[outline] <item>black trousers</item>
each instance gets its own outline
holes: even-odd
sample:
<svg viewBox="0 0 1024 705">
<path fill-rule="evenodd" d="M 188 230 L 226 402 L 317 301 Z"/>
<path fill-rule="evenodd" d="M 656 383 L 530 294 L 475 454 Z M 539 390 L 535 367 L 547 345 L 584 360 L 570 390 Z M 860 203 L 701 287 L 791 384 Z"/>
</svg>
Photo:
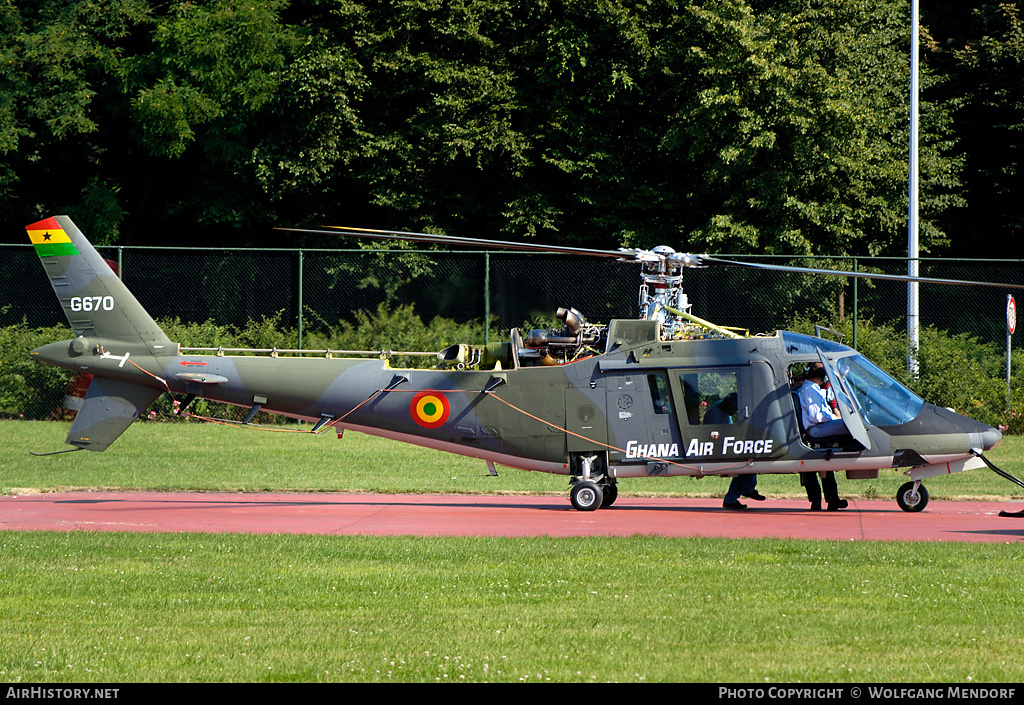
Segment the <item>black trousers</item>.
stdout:
<svg viewBox="0 0 1024 705">
<path fill-rule="evenodd" d="M 840 498 L 834 472 L 828 471 L 821 480 L 821 484 L 819 487 L 818 477 L 818 473 L 814 472 L 800 472 L 801 483 L 805 488 L 808 499 L 811 504 L 821 504 L 823 491 L 826 504 L 835 504 L 839 502 Z"/>
</svg>

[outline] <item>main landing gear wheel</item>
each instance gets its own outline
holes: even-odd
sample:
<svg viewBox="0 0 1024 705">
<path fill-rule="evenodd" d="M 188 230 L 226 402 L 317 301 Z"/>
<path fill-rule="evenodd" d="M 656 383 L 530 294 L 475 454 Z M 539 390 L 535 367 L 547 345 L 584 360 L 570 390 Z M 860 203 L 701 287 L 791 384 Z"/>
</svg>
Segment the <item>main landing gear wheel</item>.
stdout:
<svg viewBox="0 0 1024 705">
<path fill-rule="evenodd" d="M 600 487 L 592 481 L 580 481 L 573 485 L 570 490 L 570 497 L 572 505 L 576 510 L 583 511 L 593 511 L 599 508 L 602 504 L 604 500 L 604 496 Z"/>
<path fill-rule="evenodd" d="M 617 486 L 614 482 L 602 486 L 603 500 L 601 506 L 602 508 L 606 508 L 610 506 L 615 502 L 618 493 Z"/>
<path fill-rule="evenodd" d="M 929 500 L 929 496 L 925 487 L 918 482 L 908 482 L 900 487 L 896 497 L 899 507 L 906 512 L 920 512 L 925 508 Z"/>
</svg>

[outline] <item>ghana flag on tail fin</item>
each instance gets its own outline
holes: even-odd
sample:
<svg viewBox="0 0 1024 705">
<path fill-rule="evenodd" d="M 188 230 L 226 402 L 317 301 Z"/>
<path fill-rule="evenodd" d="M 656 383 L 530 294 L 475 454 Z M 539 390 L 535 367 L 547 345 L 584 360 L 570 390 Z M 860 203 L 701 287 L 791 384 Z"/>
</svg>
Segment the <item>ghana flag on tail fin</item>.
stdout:
<svg viewBox="0 0 1024 705">
<path fill-rule="evenodd" d="M 39 257 L 47 257 L 77 255 L 80 253 L 54 216 L 25 227 Z"/>
</svg>

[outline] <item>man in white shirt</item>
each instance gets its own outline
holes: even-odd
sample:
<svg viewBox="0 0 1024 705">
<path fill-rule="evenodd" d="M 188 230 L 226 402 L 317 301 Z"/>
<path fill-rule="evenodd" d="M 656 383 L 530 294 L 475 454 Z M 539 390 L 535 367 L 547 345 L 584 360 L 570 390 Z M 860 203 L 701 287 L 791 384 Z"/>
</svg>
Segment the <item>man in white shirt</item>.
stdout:
<svg viewBox="0 0 1024 705">
<path fill-rule="evenodd" d="M 826 395 L 824 388 L 826 377 L 824 367 L 819 364 L 812 367 L 808 372 L 802 385 L 797 392 L 800 400 L 803 424 L 809 435 L 814 438 L 820 438 L 849 434 L 848 430 L 840 415 L 832 410 Z"/>
<path fill-rule="evenodd" d="M 833 407 L 834 393 L 830 388 L 826 390 L 827 378 L 823 365 L 819 362 L 813 364 L 807 374 L 804 382 L 798 391 L 801 404 L 802 419 L 808 434 L 815 438 L 848 434 L 847 427 Z M 805 472 L 800 475 L 813 511 L 820 511 L 823 489 L 829 512 L 844 509 L 848 506 L 848 501 L 839 498 L 837 484 L 833 472 L 822 473 L 822 481 L 819 487 L 817 474 L 813 472 Z"/>
</svg>

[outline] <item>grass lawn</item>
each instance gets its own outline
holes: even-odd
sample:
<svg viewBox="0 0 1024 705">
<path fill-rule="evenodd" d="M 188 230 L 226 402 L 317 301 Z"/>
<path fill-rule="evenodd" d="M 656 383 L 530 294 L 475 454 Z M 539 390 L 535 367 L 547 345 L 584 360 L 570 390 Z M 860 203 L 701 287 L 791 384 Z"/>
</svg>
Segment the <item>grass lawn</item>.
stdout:
<svg viewBox="0 0 1024 705">
<path fill-rule="evenodd" d="M 1021 682 L 1024 678 L 1020 627 L 1022 554 L 1018 546 L 639 538 L 619 539 L 431 539 L 364 537 L 0 532 L 0 679 L 7 682 L 266 681 L 514 681 L 935 682 Z"/>
<path fill-rule="evenodd" d="M 81 452 L 39 458 L 29 453 L 67 448 L 64 441 L 69 424 L 48 422 L 0 421 L 5 444 L 0 444 L 0 492 L 67 488 L 225 491 L 349 491 L 395 493 L 565 493 L 569 485 L 565 477 L 500 468 L 498 477 L 489 476 L 484 462 L 351 432 L 339 440 L 333 432 L 315 435 L 293 431 L 311 426 L 290 426 L 291 432 L 264 431 L 196 422 L 182 423 L 136 423 L 105 453 Z M 926 480 L 931 499 L 984 499 L 998 501 L 1024 497 L 1024 490 L 985 468 Z M 669 495 L 699 497 L 722 497 L 728 486 L 727 478 L 653 478 L 620 481 L 621 496 Z M 894 498 L 898 487 L 908 480 L 900 471 L 881 471 L 879 479 L 848 481 L 839 475 L 841 493 L 864 498 Z M 1018 477 L 1024 477 L 1024 438 L 1009 436 L 1000 447 L 986 454 L 996 465 Z M 768 496 L 804 497 L 797 475 L 761 475 L 758 488 Z"/>
<path fill-rule="evenodd" d="M 1024 603 L 1024 552 L 1019 541 L 989 544 L 634 538 L 527 539 L 26 532 L 0 532 L 0 680 L 5 682 L 280 681 L 548 681 L 887 682 L 1018 683 L 1024 680 L 1020 615 Z M 499 477 L 489 477 L 483 463 L 349 433 L 340 442 L 331 434 L 264 433 L 200 424 L 136 424 L 107 452 L 34 457 L 27 452 L 61 449 L 67 424 L 0 421 L 0 489 L 121 488 L 192 490 L 565 493 L 565 478 L 499 468 Z M 1022 490 L 985 469 L 928 481 L 932 499 L 1020 499 Z M 623 495 L 722 496 L 725 479 L 655 478 L 622 482 Z M 846 495 L 892 497 L 905 478 L 894 471 L 872 481 L 839 481 Z M 1012 436 L 989 457 L 1004 470 L 1022 476 L 1024 445 Z M 762 476 L 759 486 L 767 495 L 803 496 L 795 476 Z"/>
</svg>

